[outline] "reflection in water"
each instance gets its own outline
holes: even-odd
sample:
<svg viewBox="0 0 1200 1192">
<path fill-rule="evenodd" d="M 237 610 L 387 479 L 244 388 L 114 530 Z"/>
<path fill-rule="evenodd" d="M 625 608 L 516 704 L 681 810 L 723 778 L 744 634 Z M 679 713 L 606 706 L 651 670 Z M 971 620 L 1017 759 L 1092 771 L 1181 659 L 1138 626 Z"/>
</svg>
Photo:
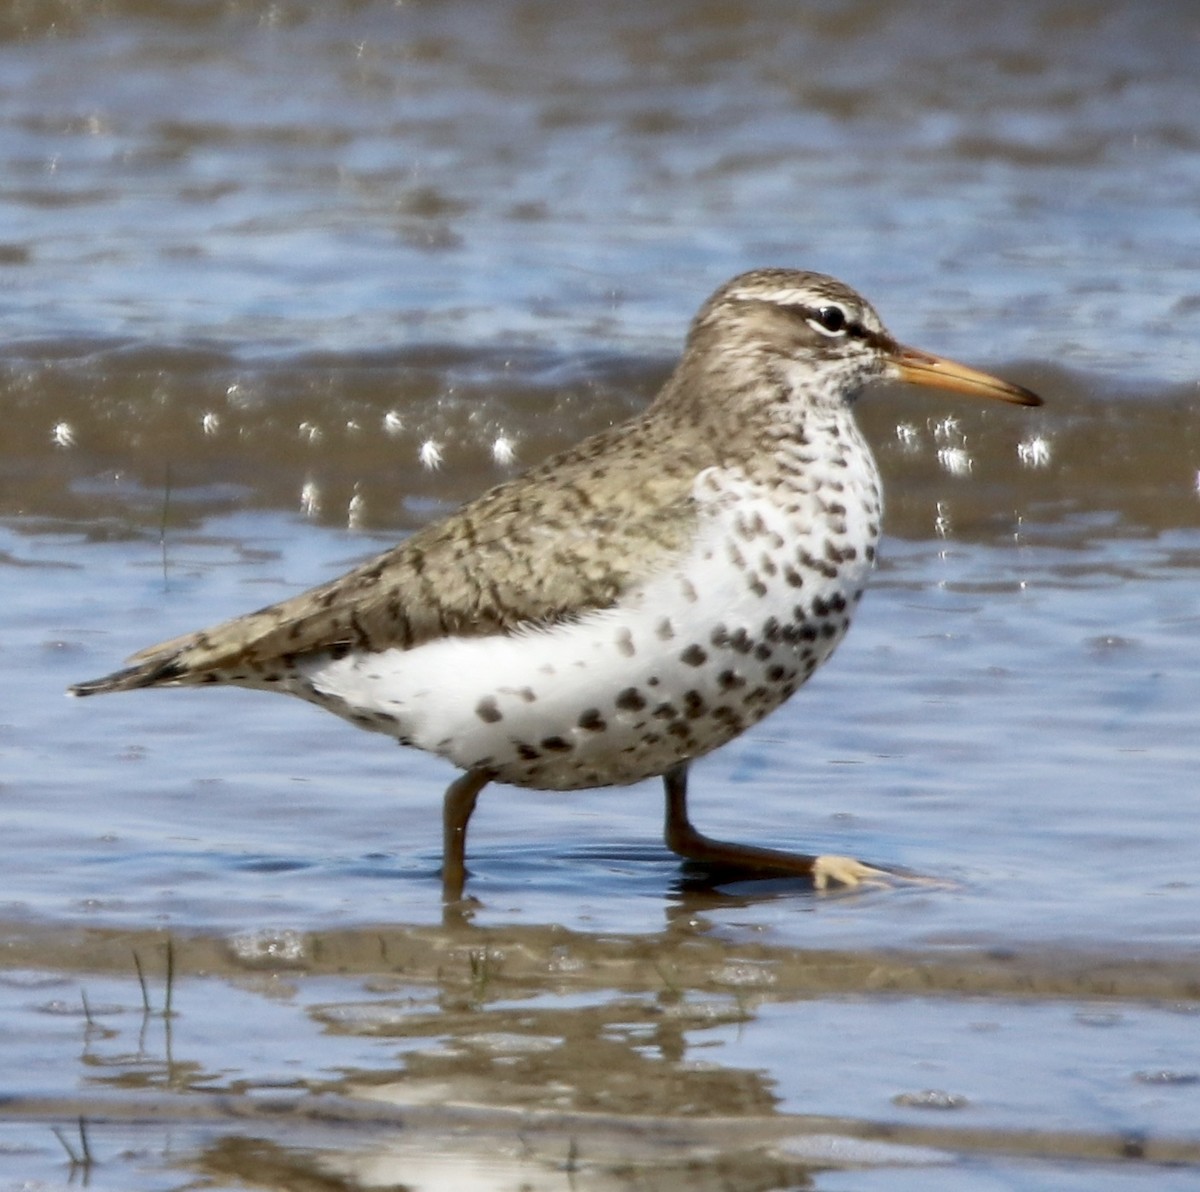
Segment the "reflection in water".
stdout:
<svg viewBox="0 0 1200 1192">
<path fill-rule="evenodd" d="M 64 944 L 9 926 L 0 1008 L 25 1039 L 13 1061 L 41 1064 L 49 1095 L 10 1098 L 2 1118 L 30 1134 L 84 1113 L 91 1147 L 103 1163 L 135 1171 L 158 1146 L 169 1165 L 264 1186 L 369 1187 L 492 1187 L 763 1188 L 806 1185 L 811 1172 L 832 1167 L 934 1166 L 961 1155 L 1002 1167 L 1013 1158 L 1129 1160 L 1128 1126 L 1084 1130 L 1090 1099 L 1070 1091 L 1077 1063 L 1092 1065 L 1116 1121 L 1139 1122 L 1139 1158 L 1200 1165 L 1194 1090 L 1176 1069 L 1174 1106 L 1148 1107 L 1140 1091 L 1152 1063 L 1163 1071 L 1171 1037 L 1196 1014 L 1194 967 L 1167 959 L 1132 966 L 1079 954 L 814 952 L 722 939 L 705 918 L 713 898 L 684 895 L 663 932 L 645 936 L 593 935 L 556 928 L 383 928 L 282 935 L 278 949 L 261 933 L 248 960 L 246 940 L 204 936 L 178 937 L 169 1015 L 163 935 L 92 931 Z M 1016 1032 L 1025 1050 L 1062 1053 L 1034 1067 L 980 1066 L 994 1049 L 1006 1050 Z M 875 1034 L 906 1020 L 910 1061 L 881 1052 Z M 30 981 L 31 967 L 55 963 L 60 967 L 83 964 L 71 983 Z M 130 1122 L 142 1122 L 140 1147 L 118 1159 L 114 1150 Z M 1055 1127 L 1031 1130 L 1022 1123 L 1045 1102 L 1054 1106 Z M 813 1114 L 804 1102 L 810 1084 L 833 1109 Z M 932 1104 L 966 1105 L 956 1114 L 930 1116 Z M 141 995 L 131 970 L 135 955 L 145 977 Z M 62 1042 L 48 1049 L 47 1023 Z"/>
</svg>

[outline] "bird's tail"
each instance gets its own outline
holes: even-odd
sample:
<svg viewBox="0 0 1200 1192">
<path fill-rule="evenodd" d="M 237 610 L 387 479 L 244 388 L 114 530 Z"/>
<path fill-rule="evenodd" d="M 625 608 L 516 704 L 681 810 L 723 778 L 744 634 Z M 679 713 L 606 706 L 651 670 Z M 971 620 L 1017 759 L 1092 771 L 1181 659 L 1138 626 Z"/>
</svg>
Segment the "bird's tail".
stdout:
<svg viewBox="0 0 1200 1192">
<path fill-rule="evenodd" d="M 139 665 L 124 668 L 103 677 L 75 684 L 68 688 L 68 694 L 81 697 L 176 683 L 186 676 L 186 668 L 180 664 L 177 653 L 169 656 L 149 660 Z"/>
</svg>

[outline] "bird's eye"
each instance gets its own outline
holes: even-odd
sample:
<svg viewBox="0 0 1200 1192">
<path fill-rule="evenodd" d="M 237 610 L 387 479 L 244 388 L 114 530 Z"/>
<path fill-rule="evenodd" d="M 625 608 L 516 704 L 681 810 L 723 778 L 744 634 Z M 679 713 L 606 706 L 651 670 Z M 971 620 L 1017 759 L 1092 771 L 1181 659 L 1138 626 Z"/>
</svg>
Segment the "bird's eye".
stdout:
<svg viewBox="0 0 1200 1192">
<path fill-rule="evenodd" d="M 846 333 L 848 323 L 846 312 L 840 306 L 826 305 L 811 312 L 807 318 L 807 322 L 816 330 L 830 337 L 842 336 Z"/>
</svg>

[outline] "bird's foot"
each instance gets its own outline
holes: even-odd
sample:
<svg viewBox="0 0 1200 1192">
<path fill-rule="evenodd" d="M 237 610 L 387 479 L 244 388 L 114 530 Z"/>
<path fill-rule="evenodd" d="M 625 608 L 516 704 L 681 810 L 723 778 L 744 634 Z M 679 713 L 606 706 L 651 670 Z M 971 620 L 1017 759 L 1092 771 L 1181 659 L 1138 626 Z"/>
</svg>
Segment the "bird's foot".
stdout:
<svg viewBox="0 0 1200 1192">
<path fill-rule="evenodd" d="M 815 889 L 823 890 L 832 885 L 839 885 L 853 888 L 862 885 L 886 885 L 890 874 L 886 871 L 864 863 L 852 857 L 833 854 L 815 856 L 812 868 L 812 881 Z"/>
<path fill-rule="evenodd" d="M 883 868 L 870 865 L 848 856 L 830 854 L 814 857 L 812 868 L 812 880 L 815 890 L 824 890 L 835 884 L 847 888 L 866 887 L 885 887 L 900 884 L 907 884 L 943 887 L 948 883 L 904 870 Z"/>
</svg>

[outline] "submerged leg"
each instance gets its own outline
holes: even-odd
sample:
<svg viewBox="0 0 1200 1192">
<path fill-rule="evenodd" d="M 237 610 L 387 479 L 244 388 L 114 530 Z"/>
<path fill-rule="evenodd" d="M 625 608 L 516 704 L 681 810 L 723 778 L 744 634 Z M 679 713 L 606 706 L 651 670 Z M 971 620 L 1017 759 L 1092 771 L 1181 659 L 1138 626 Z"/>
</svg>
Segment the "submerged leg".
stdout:
<svg viewBox="0 0 1200 1192">
<path fill-rule="evenodd" d="M 848 857 L 833 855 L 814 856 L 714 840 L 698 832 L 690 822 L 687 810 L 687 763 L 682 763 L 664 774 L 666 802 L 665 841 L 670 849 L 686 859 L 761 876 L 800 876 L 809 878 L 818 890 L 833 882 L 853 886 L 868 878 L 887 877 L 887 872 Z"/>
<path fill-rule="evenodd" d="M 451 902 L 461 900 L 466 875 L 465 850 L 467 827 L 480 793 L 492 776 L 486 771 L 469 770 L 451 783 L 444 796 L 443 815 L 443 861 L 442 872 L 444 901 Z"/>
</svg>

